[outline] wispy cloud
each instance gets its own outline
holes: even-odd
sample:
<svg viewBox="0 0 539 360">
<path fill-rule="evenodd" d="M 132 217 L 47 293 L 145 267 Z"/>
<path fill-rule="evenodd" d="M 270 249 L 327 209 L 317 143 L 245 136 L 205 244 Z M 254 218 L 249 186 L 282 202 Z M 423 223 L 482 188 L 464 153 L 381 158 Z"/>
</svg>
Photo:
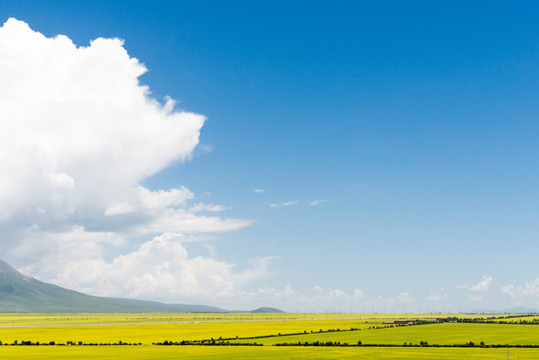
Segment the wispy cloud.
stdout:
<svg viewBox="0 0 539 360">
<path fill-rule="evenodd" d="M 204 211 L 209 212 L 219 212 L 227 210 L 231 209 L 229 208 L 231 207 L 226 207 L 221 205 L 207 204 L 201 202 L 196 204 L 189 208 L 189 212 L 193 213 L 204 212 Z"/>
<path fill-rule="evenodd" d="M 441 302 L 446 300 L 447 297 L 444 293 L 443 295 L 433 291 L 432 290 L 426 298 L 427 301 L 430 302 Z"/>
<path fill-rule="evenodd" d="M 270 207 L 273 208 L 282 207 L 286 207 L 293 206 L 298 204 L 298 201 L 288 201 L 290 202 L 276 203 L 270 204 Z"/>
<path fill-rule="evenodd" d="M 472 302 L 481 302 L 483 301 L 483 297 L 479 295 L 471 294 L 468 295 L 468 300 Z"/>
<path fill-rule="evenodd" d="M 214 145 L 212 144 L 201 143 L 195 148 L 202 154 L 206 154 L 210 153 L 214 151 Z"/>
<path fill-rule="evenodd" d="M 311 206 L 316 206 L 322 203 L 327 202 L 327 200 L 323 199 L 315 199 L 317 200 L 310 201 L 309 204 Z"/>
<path fill-rule="evenodd" d="M 255 189 L 254 188 L 253 192 L 258 193 L 263 193 L 266 191 L 263 189 L 257 189 L 259 188 Z"/>
</svg>

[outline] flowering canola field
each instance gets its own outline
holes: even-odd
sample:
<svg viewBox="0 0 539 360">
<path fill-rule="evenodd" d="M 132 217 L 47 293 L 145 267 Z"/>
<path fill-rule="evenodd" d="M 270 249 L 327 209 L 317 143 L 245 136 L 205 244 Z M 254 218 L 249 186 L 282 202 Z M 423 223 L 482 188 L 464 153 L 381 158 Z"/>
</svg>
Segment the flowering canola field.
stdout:
<svg viewBox="0 0 539 360">
<path fill-rule="evenodd" d="M 228 313 L 220 314 L 0 314 L 0 358 L 11 359 L 49 358 L 60 359 L 111 359 L 120 357 L 134 359 L 254 359 L 464 359 L 539 359 L 539 326 L 536 316 L 481 315 L 473 314 L 261 314 Z"/>
</svg>

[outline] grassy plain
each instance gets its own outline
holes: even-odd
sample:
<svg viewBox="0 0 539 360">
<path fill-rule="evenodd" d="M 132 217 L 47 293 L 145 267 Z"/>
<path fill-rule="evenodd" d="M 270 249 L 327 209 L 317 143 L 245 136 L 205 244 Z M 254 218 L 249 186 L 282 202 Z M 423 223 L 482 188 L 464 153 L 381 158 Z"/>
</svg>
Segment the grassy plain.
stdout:
<svg viewBox="0 0 539 360">
<path fill-rule="evenodd" d="M 482 340 L 486 344 L 539 345 L 539 325 L 467 323 L 445 323 L 399 326 L 393 326 L 387 321 L 443 318 L 454 317 L 486 320 L 493 315 L 459 314 L 261 314 L 228 313 L 224 314 L 0 314 L 0 340 L 5 344 L 24 341 L 47 343 L 54 341 L 56 346 L 0 346 L 0 358 L 34 359 L 41 358 L 70 359 L 114 359 L 119 357 L 137 359 L 199 359 L 203 358 L 224 359 L 383 359 L 506 359 L 508 350 L 499 348 L 457 348 L 401 347 L 404 342 L 416 344 L 426 340 L 429 344 L 464 344 L 472 341 L 478 345 Z M 241 343 L 259 343 L 267 346 L 158 346 L 151 343 L 171 341 L 231 338 L 240 337 L 263 337 L 255 339 L 237 339 Z M 270 346 L 279 343 L 315 342 L 335 342 L 357 344 L 359 339 L 364 344 L 393 344 L 399 347 L 316 347 L 294 346 L 282 347 Z M 511 359 L 539 359 L 539 349 L 511 348 Z M 64 346 L 68 341 L 76 343 L 95 344 L 133 343 L 142 345 Z M 500 315 L 498 320 L 530 320 L 534 317 L 510 318 Z M 349 330 L 350 328 L 359 329 L 352 331 L 327 331 L 331 329 Z M 285 335 L 292 333 L 304 333 L 301 335 Z"/>
</svg>

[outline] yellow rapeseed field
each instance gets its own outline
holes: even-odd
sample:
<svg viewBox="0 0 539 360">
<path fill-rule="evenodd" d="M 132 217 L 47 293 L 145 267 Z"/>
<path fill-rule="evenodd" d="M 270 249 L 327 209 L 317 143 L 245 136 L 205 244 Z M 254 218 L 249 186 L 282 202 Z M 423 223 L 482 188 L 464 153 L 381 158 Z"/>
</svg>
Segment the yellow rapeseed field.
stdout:
<svg viewBox="0 0 539 360">
<path fill-rule="evenodd" d="M 534 319 L 528 316 L 509 318 L 502 314 L 493 319 L 491 315 L 461 314 L 261 314 L 228 313 L 220 314 L 0 314 L 0 358 L 45 358 L 110 359 L 121 357 L 136 359 L 194 359 L 211 357 L 217 359 L 347 359 L 505 359 L 513 354 L 513 359 L 539 359 L 539 348 L 487 348 L 493 344 L 526 345 L 539 345 L 539 325 L 516 324 L 521 320 Z M 152 345 L 166 341 L 179 342 L 183 340 L 198 341 L 212 338 L 218 343 L 223 339 L 244 344 L 257 344 L 262 346 L 234 346 L 186 345 L 176 346 Z M 504 324 L 450 322 L 395 326 L 394 321 L 412 321 L 420 319 L 429 323 L 448 316 L 477 321 L 512 320 L 516 323 Z M 486 346 L 465 348 L 403 347 L 403 343 L 416 345 L 422 342 L 445 345 L 463 345 L 471 341 L 476 345 L 483 341 Z M 316 346 L 271 346 L 284 343 L 295 344 L 316 341 L 355 345 L 361 340 L 362 347 Z M 394 347 L 364 346 L 373 344 L 394 345 Z M 19 345 L 40 342 L 40 346 Z"/>
</svg>

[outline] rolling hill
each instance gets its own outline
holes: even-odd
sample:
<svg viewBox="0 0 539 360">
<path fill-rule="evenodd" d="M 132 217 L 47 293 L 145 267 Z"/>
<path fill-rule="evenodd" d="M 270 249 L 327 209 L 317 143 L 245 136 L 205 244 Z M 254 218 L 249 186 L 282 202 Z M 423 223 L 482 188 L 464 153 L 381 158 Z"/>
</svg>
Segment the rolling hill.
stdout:
<svg viewBox="0 0 539 360">
<path fill-rule="evenodd" d="M 22 274 L 0 259 L 0 312 L 67 313 L 141 312 L 228 312 L 226 310 L 210 306 L 199 305 L 167 304 L 149 301 L 91 296 L 78 292 L 40 281 Z"/>
</svg>

